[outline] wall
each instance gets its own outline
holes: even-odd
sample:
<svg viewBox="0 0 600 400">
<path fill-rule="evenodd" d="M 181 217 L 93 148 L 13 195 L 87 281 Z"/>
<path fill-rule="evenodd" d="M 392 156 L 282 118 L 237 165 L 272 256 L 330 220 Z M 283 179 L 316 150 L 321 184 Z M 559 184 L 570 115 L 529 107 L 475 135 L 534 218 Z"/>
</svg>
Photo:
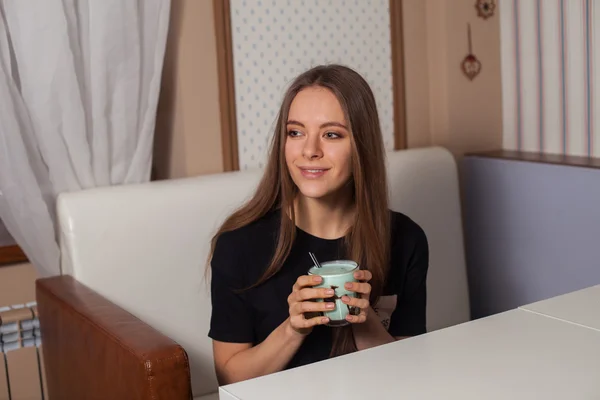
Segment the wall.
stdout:
<svg viewBox="0 0 600 400">
<path fill-rule="evenodd" d="M 0 307 L 16 304 L 24 304 L 35 300 L 35 279 L 38 277 L 36 271 L 30 263 L 23 263 L 0 267 Z"/>
<path fill-rule="evenodd" d="M 432 139 L 430 121 L 430 94 L 429 61 L 427 40 L 428 36 L 426 1 L 405 0 L 403 4 L 403 23 L 405 70 L 405 79 L 407 139 L 408 148 L 428 146 L 432 144 Z"/>
<path fill-rule="evenodd" d="M 172 0 L 170 30 L 167 45 L 160 99 L 158 107 L 154 157 L 155 177 L 159 179 L 174 178 L 219 172 L 223 170 L 219 100 L 215 29 L 214 24 L 213 2 L 209 0 Z"/>
<path fill-rule="evenodd" d="M 407 135 L 408 147 L 421 147 L 435 144 L 447 147 L 457 156 L 469 151 L 496 149 L 502 147 L 502 120 L 500 58 L 500 31 L 498 14 L 486 21 L 475 17 L 474 0 L 404 0 L 404 28 L 407 123 Z M 212 1 L 173 0 L 172 21 L 167 50 L 162 91 L 158 109 L 155 156 L 156 175 L 160 178 L 171 178 L 223 171 L 220 129 L 218 98 L 216 52 Z M 459 65 L 467 50 L 466 27 L 467 20 L 472 23 L 474 51 L 483 63 L 482 74 L 470 83 L 460 72 Z"/>
<path fill-rule="evenodd" d="M 465 239 L 472 312 L 474 318 L 483 317 L 508 310 L 523 305 L 594 285 L 600 283 L 600 248 L 597 243 L 600 232 L 598 205 L 600 201 L 600 169 L 478 157 L 465 157 Z"/>
<path fill-rule="evenodd" d="M 14 240 L 1 220 L 0 221 L 0 247 L 12 245 L 16 244 Z"/>
<path fill-rule="evenodd" d="M 600 126 L 593 120 L 600 112 L 600 69 L 593 66 L 600 65 L 600 51 L 596 51 L 600 38 L 600 31 L 595 26 L 600 19 L 600 0 L 561 0 L 555 1 L 527 0 L 501 1 L 502 51 L 502 75 L 504 99 L 504 148 L 511 150 L 520 150 L 580 156 L 600 156 Z"/>
<path fill-rule="evenodd" d="M 231 0 L 232 41 L 236 99 L 238 147 L 240 169 L 259 168 L 265 164 L 278 109 L 285 91 L 294 78 L 304 71 L 319 64 L 340 63 L 354 69 L 364 77 L 373 90 L 379 113 L 385 148 L 392 151 L 394 147 L 394 129 L 389 0 L 332 0 L 325 2 L 317 0 L 271 0 L 267 1 Z"/>
<path fill-rule="evenodd" d="M 408 130 L 409 147 L 432 145 L 444 146 L 459 157 L 466 152 L 480 151 L 502 148 L 502 95 L 500 61 L 500 34 L 498 10 L 493 17 L 486 20 L 477 17 L 474 0 L 404 0 L 405 58 L 406 67 Z M 459 66 L 468 52 L 467 23 L 471 23 L 473 52 L 482 63 L 482 72 L 473 81 L 469 81 L 462 73 Z"/>
</svg>

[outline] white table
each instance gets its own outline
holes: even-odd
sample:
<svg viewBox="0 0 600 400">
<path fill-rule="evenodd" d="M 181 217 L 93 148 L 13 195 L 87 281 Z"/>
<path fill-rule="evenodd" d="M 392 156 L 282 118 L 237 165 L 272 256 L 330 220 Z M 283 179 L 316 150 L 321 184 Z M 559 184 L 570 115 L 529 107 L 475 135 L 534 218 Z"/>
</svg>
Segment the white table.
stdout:
<svg viewBox="0 0 600 400">
<path fill-rule="evenodd" d="M 598 285 L 570 293 L 520 307 L 524 310 L 578 325 L 600 331 L 600 285 Z"/>
<path fill-rule="evenodd" d="M 600 332 L 527 311 L 517 309 L 507 312 L 338 358 L 226 386 L 220 388 L 220 400 L 259 400 L 270 399 L 305 400 L 309 398 L 354 400 L 417 399 L 594 399 L 600 398 Z"/>
</svg>

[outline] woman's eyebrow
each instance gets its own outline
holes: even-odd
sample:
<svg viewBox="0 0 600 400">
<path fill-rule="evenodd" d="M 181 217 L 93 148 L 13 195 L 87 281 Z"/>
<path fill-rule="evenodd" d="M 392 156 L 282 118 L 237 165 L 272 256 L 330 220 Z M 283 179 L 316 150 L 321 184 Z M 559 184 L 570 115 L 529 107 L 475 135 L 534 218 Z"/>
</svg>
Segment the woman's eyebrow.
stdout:
<svg viewBox="0 0 600 400">
<path fill-rule="evenodd" d="M 343 124 L 338 122 L 332 121 L 328 122 L 326 122 L 320 125 L 320 128 L 323 128 L 333 126 L 339 127 L 347 130 L 349 128 Z M 305 125 L 298 121 L 294 120 L 288 120 L 287 123 L 289 125 L 297 125 L 304 128 L 306 126 Z"/>
</svg>

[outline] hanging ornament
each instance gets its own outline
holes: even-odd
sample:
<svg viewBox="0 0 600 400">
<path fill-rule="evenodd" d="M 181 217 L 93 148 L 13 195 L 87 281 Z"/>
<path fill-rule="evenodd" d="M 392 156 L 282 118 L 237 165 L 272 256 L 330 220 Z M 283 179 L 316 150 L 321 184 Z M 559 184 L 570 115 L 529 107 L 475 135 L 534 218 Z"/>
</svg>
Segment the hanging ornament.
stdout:
<svg viewBox="0 0 600 400">
<path fill-rule="evenodd" d="M 477 0 L 475 6 L 476 10 L 477 8 L 477 13 L 478 17 L 483 18 L 484 20 L 493 16 L 495 11 L 496 5 L 496 4 L 495 0 Z"/>
<path fill-rule="evenodd" d="M 480 72 L 482 67 L 481 63 L 473 54 L 472 50 L 471 29 L 470 24 L 468 24 L 468 54 L 463 61 L 461 65 L 462 70 L 469 80 L 473 80 Z"/>
</svg>

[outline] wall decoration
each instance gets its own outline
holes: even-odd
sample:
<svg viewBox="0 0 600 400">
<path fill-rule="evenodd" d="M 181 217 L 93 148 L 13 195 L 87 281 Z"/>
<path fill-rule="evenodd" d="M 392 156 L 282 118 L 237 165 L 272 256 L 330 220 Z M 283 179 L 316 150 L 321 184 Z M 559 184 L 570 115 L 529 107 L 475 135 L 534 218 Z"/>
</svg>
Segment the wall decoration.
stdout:
<svg viewBox="0 0 600 400">
<path fill-rule="evenodd" d="M 264 167 L 278 109 L 286 88 L 296 76 L 308 68 L 324 63 L 341 63 L 357 70 L 367 80 L 374 92 L 380 118 L 386 150 L 394 150 L 394 119 L 389 0 L 231 0 L 231 23 L 239 164 L 241 170 Z"/>
<path fill-rule="evenodd" d="M 600 157 L 600 124 L 596 121 L 600 115 L 600 6 L 600 0 L 554 0 L 511 0 L 498 3 L 500 25 L 503 116 L 503 147 L 508 150 L 525 151 L 587 157 Z"/>
<path fill-rule="evenodd" d="M 483 18 L 484 20 L 489 18 L 493 16 L 495 12 L 496 6 L 495 0 L 477 0 L 475 6 L 477 13 L 478 17 Z"/>
<path fill-rule="evenodd" d="M 474 55 L 472 49 L 471 28 L 469 23 L 468 26 L 468 55 L 466 56 L 461 64 L 461 68 L 463 72 L 468 79 L 472 81 L 480 72 L 482 67 L 481 63 Z"/>
</svg>

